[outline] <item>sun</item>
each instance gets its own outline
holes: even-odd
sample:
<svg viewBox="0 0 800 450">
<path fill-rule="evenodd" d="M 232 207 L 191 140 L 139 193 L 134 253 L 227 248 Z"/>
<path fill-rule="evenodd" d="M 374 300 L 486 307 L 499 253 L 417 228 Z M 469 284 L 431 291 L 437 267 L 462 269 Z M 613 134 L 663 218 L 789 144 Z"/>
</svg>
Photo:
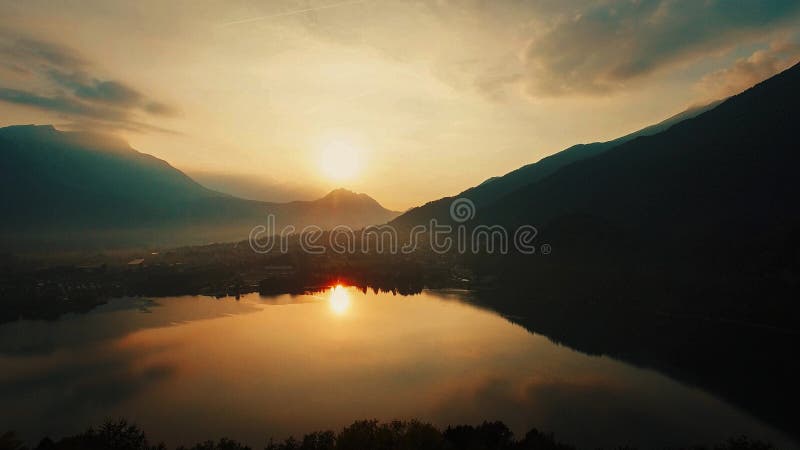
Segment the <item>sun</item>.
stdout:
<svg viewBox="0 0 800 450">
<path fill-rule="evenodd" d="M 320 168 L 323 174 L 330 179 L 338 181 L 349 180 L 357 176 L 361 168 L 361 153 L 358 148 L 348 142 L 341 140 L 336 140 L 325 144 L 322 149 L 319 162 Z"/>
</svg>

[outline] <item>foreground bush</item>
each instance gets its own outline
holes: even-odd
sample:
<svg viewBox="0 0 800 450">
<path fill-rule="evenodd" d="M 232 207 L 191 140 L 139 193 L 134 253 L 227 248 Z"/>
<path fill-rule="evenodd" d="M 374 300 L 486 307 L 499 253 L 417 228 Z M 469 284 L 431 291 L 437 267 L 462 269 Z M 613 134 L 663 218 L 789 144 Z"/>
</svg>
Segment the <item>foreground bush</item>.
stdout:
<svg viewBox="0 0 800 450">
<path fill-rule="evenodd" d="M 521 439 L 515 439 L 512 431 L 502 422 L 486 422 L 477 426 L 466 425 L 452 426 L 442 431 L 430 424 L 417 421 L 395 421 L 384 423 L 374 420 L 355 421 L 337 433 L 330 431 L 318 431 L 305 435 L 300 441 L 292 437 L 278 442 L 271 440 L 263 450 L 576 450 L 573 446 L 556 441 L 553 435 L 532 429 Z M 55 441 L 48 438 L 43 439 L 33 450 L 167 450 L 163 444 L 153 445 L 149 443 L 143 430 L 121 419 L 106 422 L 97 429 L 91 428 L 80 434 Z M 712 447 L 695 446 L 686 448 L 692 450 L 775 450 L 771 444 L 739 437 Z M 224 438 L 217 441 L 209 441 L 189 447 L 180 446 L 176 450 L 254 450 L 249 447 L 230 439 Z M 0 450 L 31 450 L 11 432 L 0 435 Z"/>
</svg>

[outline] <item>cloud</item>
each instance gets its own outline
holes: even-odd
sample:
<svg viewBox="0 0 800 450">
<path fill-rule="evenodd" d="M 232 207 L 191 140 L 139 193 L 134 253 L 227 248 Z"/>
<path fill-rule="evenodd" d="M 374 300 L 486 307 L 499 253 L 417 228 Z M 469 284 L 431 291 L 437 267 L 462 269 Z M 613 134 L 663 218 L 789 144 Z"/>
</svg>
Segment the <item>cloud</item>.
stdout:
<svg viewBox="0 0 800 450">
<path fill-rule="evenodd" d="M 364 3 L 369 0 L 350 0 L 348 1 L 312 7 L 291 10 L 272 14 L 253 17 L 222 23 L 218 26 L 227 26 L 245 24 L 260 21 L 309 13 L 333 8 L 337 8 L 350 5 Z"/>
<path fill-rule="evenodd" d="M 28 91 L 5 88 L 0 87 L 0 101 L 4 101 L 8 103 L 27 106 L 46 111 L 50 111 L 66 115 L 75 116 L 82 116 L 99 119 L 102 118 L 123 121 L 126 117 L 125 112 L 117 109 L 109 108 L 100 108 L 78 101 L 73 98 L 64 96 L 44 96 Z"/>
<path fill-rule="evenodd" d="M 177 114 L 177 110 L 173 106 L 163 103 L 155 101 L 150 101 L 143 105 L 143 109 L 149 113 L 154 115 L 173 116 Z"/>
<path fill-rule="evenodd" d="M 91 62 L 72 49 L 54 43 L 33 39 L 16 37 L 8 33 L 0 33 L 0 59 L 7 62 L 4 67 L 22 76 L 20 86 L 0 85 L 0 101 L 53 113 L 74 123 L 101 122 L 106 125 L 122 129 L 142 131 L 163 130 L 159 127 L 150 126 L 137 119 L 138 115 L 153 116 L 170 116 L 176 114 L 176 108 L 166 103 L 152 99 L 133 87 L 119 80 L 105 79 L 91 73 L 97 70 Z"/>
<path fill-rule="evenodd" d="M 58 44 L 27 38 L 15 38 L 6 32 L 0 35 L 0 53 L 11 60 L 15 60 L 21 63 L 29 65 L 40 64 L 62 67 L 80 68 L 89 65 L 88 61 L 86 60 L 75 51 L 67 47 L 62 46 Z"/>
<path fill-rule="evenodd" d="M 730 67 L 705 75 L 695 86 L 704 98 L 724 98 L 738 93 L 800 62 L 800 45 L 785 39 L 775 40 L 767 49 L 758 50 L 748 57 L 739 59 Z"/>
<path fill-rule="evenodd" d="M 49 78 L 59 85 L 71 90 L 74 95 L 88 101 L 94 101 L 122 106 L 134 106 L 142 101 L 143 95 L 131 87 L 117 81 L 105 81 L 91 78 L 86 72 L 78 71 L 70 73 L 66 73 L 56 69 L 51 69 L 48 73 Z"/>
<path fill-rule="evenodd" d="M 102 80 L 94 78 L 82 71 L 76 71 L 68 73 L 52 68 L 47 74 L 50 79 L 58 85 L 71 91 L 74 96 L 88 102 L 99 103 L 120 108 L 137 108 L 151 115 L 169 116 L 175 114 L 175 110 L 172 106 L 156 101 L 151 100 L 134 88 L 116 80 Z"/>
<path fill-rule="evenodd" d="M 170 364 L 145 362 L 160 350 L 116 348 L 112 344 L 103 342 L 85 347 L 65 359 L 60 355 L 51 356 L 43 366 L 34 369 L 26 363 L 21 364 L 8 374 L 4 373 L 3 382 L 0 386 L 0 395 L 5 405 L 25 405 L 26 411 L 37 418 L 35 426 L 43 426 L 48 429 L 64 433 L 63 427 L 74 429 L 83 426 L 98 411 L 113 411 L 125 402 L 135 398 L 144 392 L 174 377 L 178 368 Z M 22 433 L 33 424 L 4 414 L 4 419 L 16 421 L 16 426 Z"/>
<path fill-rule="evenodd" d="M 525 11 L 525 15 L 535 21 L 526 29 L 527 39 L 518 54 L 518 62 L 521 66 L 520 77 L 508 77 L 509 84 L 519 84 L 531 96 L 540 97 L 570 95 L 601 95 L 624 89 L 661 71 L 698 60 L 705 56 L 732 49 L 737 45 L 767 38 L 778 30 L 796 25 L 800 10 L 800 3 L 795 0 L 778 0 L 767 2 L 756 0 L 742 0 L 734 4 L 718 0 L 617 0 L 598 2 L 567 2 L 559 11 L 553 10 L 546 1 L 532 10 Z M 496 84 L 489 83 L 489 89 L 496 92 Z"/>
</svg>

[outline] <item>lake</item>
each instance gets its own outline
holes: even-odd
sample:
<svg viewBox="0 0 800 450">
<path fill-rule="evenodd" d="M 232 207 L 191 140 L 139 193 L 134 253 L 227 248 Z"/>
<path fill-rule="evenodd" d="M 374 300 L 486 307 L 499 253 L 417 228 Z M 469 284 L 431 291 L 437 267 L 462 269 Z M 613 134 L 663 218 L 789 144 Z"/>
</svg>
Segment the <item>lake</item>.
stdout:
<svg viewBox="0 0 800 450">
<path fill-rule="evenodd" d="M 695 387 L 684 385 L 652 370 L 639 368 L 604 356 L 588 356 L 533 333 L 491 311 L 473 305 L 468 291 L 427 291 L 410 297 L 337 286 L 313 295 L 261 297 L 257 293 L 235 298 L 186 297 L 116 299 L 86 314 L 64 316 L 56 321 L 19 321 L 0 325 L 0 432 L 11 428 L 27 441 L 79 432 L 108 418 L 123 416 L 143 427 L 151 441 L 177 445 L 228 436 L 260 448 L 270 437 L 281 438 L 320 429 L 338 429 L 358 419 L 420 419 L 440 426 L 502 419 L 519 437 L 532 427 L 554 433 L 558 439 L 586 448 L 627 444 L 649 448 L 695 443 L 714 443 L 742 433 L 787 448 L 798 448 L 796 441 L 752 416 Z"/>
</svg>

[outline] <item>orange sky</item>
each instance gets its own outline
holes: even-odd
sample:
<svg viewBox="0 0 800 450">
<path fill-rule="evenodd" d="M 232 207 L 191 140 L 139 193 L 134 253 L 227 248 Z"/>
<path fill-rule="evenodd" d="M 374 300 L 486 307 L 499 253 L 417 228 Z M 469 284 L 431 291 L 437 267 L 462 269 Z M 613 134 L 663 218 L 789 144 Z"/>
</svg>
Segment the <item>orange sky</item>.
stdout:
<svg viewBox="0 0 800 450">
<path fill-rule="evenodd" d="M 280 201 L 316 197 L 339 185 L 371 195 L 388 207 L 400 210 L 457 192 L 576 143 L 610 139 L 659 121 L 695 103 L 729 95 L 800 60 L 797 2 L 739 2 L 736 12 L 723 2 L 642 1 L 514 1 L 284 0 L 217 2 L 4 2 L 0 7 L 0 124 L 53 123 L 62 128 L 93 128 L 121 134 L 137 149 L 158 156 L 200 179 L 242 195 Z"/>
</svg>

